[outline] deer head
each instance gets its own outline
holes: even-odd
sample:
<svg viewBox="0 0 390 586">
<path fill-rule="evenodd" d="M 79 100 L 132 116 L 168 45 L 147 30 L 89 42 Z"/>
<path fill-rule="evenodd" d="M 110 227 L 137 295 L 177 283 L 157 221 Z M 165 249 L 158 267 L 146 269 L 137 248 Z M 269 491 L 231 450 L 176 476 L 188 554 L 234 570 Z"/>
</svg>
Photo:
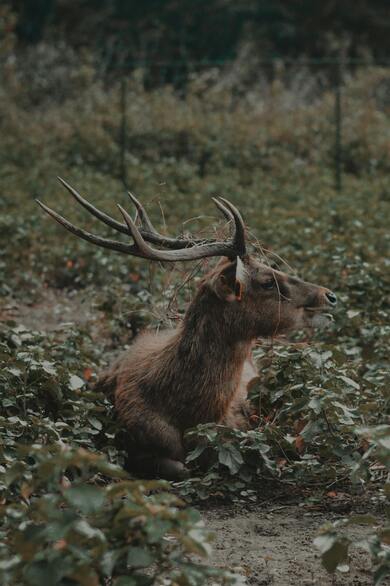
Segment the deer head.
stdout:
<svg viewBox="0 0 390 586">
<path fill-rule="evenodd" d="M 166 237 L 158 233 L 153 226 L 144 208 L 134 196 L 128 193 L 137 211 L 137 216 L 135 220 L 118 204 L 119 209 L 124 219 L 124 223 L 119 222 L 93 206 L 66 182 L 59 178 L 61 182 L 77 201 L 94 216 L 112 228 L 132 238 L 132 244 L 100 237 L 77 227 L 39 201 L 36 202 L 52 217 L 73 234 L 98 246 L 154 261 L 174 262 L 179 261 L 188 261 L 210 257 L 224 257 L 204 280 L 200 288 L 208 294 L 210 303 L 217 303 L 223 308 L 225 319 L 247 339 L 285 334 L 297 329 L 318 327 L 326 323 L 337 302 L 335 294 L 328 289 L 304 281 L 298 278 L 274 269 L 263 263 L 255 256 L 247 253 L 244 222 L 237 208 L 223 197 L 213 198 L 214 203 L 233 227 L 232 235 L 229 240 L 224 241 Z M 136 223 L 138 218 L 140 228 Z"/>
<path fill-rule="evenodd" d="M 330 313 L 335 307 L 337 302 L 335 294 L 328 289 L 318 286 L 277 270 L 261 262 L 254 255 L 247 255 L 242 258 L 238 257 L 234 260 L 227 259 L 218 263 L 216 267 L 204 280 L 202 286 L 212 292 L 225 306 L 225 321 L 231 324 L 241 338 L 267 337 L 286 334 L 298 329 L 314 328 L 324 326 L 332 317 Z"/>
</svg>

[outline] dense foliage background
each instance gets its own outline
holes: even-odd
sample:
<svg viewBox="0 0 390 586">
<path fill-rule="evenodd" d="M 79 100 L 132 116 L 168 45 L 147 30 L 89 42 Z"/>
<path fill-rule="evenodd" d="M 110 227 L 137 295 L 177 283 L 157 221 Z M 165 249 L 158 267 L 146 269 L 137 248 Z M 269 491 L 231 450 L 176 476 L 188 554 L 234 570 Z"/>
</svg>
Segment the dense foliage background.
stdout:
<svg viewBox="0 0 390 586">
<path fill-rule="evenodd" d="M 180 0 L 149 0 L 142 2 L 126 0 L 14 0 L 10 4 L 18 16 L 17 36 L 22 42 L 28 44 L 61 38 L 74 47 L 97 47 L 114 58 L 173 60 L 227 59 L 236 56 L 243 46 L 249 43 L 265 58 L 274 57 L 284 58 L 309 57 L 322 58 L 332 56 L 342 47 L 349 57 L 360 58 L 369 54 L 378 59 L 388 59 L 388 36 L 390 28 L 387 0 L 346 0 L 342 2 L 301 0 L 292 2 L 288 0 Z"/>
<path fill-rule="evenodd" d="M 371 553 L 376 584 L 390 572 L 389 485 L 390 460 L 389 327 L 390 300 L 388 219 L 390 209 L 389 106 L 389 70 L 376 66 L 343 71 L 342 192 L 334 191 L 334 92 L 323 69 L 275 67 L 272 77 L 242 56 L 221 68 L 207 67 L 188 76 L 180 88 L 166 82 L 150 84 L 150 70 L 139 66 L 119 79 L 100 70 L 98 57 L 82 41 L 82 26 L 90 22 L 98 28 L 103 14 L 116 14 L 125 31 L 127 3 L 103 3 L 92 19 L 92 3 L 41 3 L 45 18 L 37 23 L 28 16 L 29 2 L 18 2 L 16 13 L 0 7 L 0 245 L 0 375 L 1 429 L 0 576 L 6 584 L 204 584 L 208 578 L 221 583 L 239 583 L 239 576 L 201 564 L 197 556 L 209 553 L 208 537 L 196 513 L 183 504 L 221 500 L 251 502 L 267 487 L 297 491 L 303 500 L 324 501 L 339 493 L 362 500 L 369 515 L 347 517 L 323 529 L 316 542 L 329 572 L 345 567 L 351 542 L 347 528 L 353 523 L 367 523 L 366 547 Z M 69 236 L 36 208 L 35 196 L 87 229 L 104 234 L 109 232 L 72 203 L 54 177 L 61 174 L 96 205 L 115 215 L 115 202 L 128 204 L 123 184 L 123 166 L 129 186 L 143 200 L 153 221 L 168 233 L 224 233 L 209 199 L 220 193 L 239 205 L 250 228 L 254 247 L 286 271 L 286 263 L 305 278 L 336 290 L 341 302 L 333 327 L 309 341 L 299 336 L 288 343 L 260 343 L 255 355 L 263 376 L 252 397 L 258 415 L 250 433 L 234 431 L 218 426 L 204 426 L 190 432 L 200 438 L 199 446 L 188 456 L 193 478 L 174 487 L 128 479 L 121 468 L 124 458 L 110 401 L 93 390 L 96 373 L 144 327 L 175 325 L 207 265 L 172 267 L 153 266 L 98 249 Z M 155 14 L 156 31 L 173 14 L 171 2 L 155 2 L 147 16 L 138 8 L 130 25 L 152 32 L 148 18 Z M 44 322 L 66 302 L 73 307 L 72 323 Z M 206 446 L 215 456 L 207 473 L 198 468 L 199 455 Z M 208 9 L 218 8 L 227 20 L 237 9 L 231 3 L 210 3 Z M 272 10 L 303 10 L 307 3 L 280 3 Z M 126 137 L 123 142 L 123 78 L 127 86 Z M 59 9 L 77 13 L 76 17 L 56 20 Z M 248 3 L 247 11 L 265 9 L 268 3 Z M 49 41 L 63 27 L 63 44 Z M 167 40 L 167 55 L 172 53 L 176 40 Z M 44 39 L 27 50 L 20 44 Z M 379 44 L 366 47 L 381 54 Z M 358 10 L 372 10 L 362 1 Z M 225 51 L 214 47 L 213 58 Z M 107 27 L 119 22 L 106 18 Z M 302 54 L 298 47 L 287 54 Z M 42 305 L 50 311 L 36 313 Z"/>
</svg>

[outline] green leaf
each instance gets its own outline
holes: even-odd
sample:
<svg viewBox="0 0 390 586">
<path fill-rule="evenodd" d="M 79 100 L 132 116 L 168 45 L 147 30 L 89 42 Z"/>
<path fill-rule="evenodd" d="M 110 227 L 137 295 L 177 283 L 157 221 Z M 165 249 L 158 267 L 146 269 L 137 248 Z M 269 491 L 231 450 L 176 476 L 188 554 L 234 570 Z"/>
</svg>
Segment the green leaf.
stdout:
<svg viewBox="0 0 390 586">
<path fill-rule="evenodd" d="M 16 566 L 19 565 L 22 560 L 22 558 L 18 555 L 16 555 L 11 558 L 7 559 L 0 560 L 0 571 L 6 571 L 10 570 Z"/>
<path fill-rule="evenodd" d="M 188 463 L 196 459 L 203 453 L 206 448 L 206 445 L 202 444 L 198 444 L 195 448 L 195 449 L 190 452 L 187 456 L 186 459 L 186 463 Z"/>
<path fill-rule="evenodd" d="M 128 565 L 134 568 L 145 568 L 149 566 L 154 562 L 155 558 L 149 550 L 139 547 L 131 547 L 128 549 L 127 562 Z"/>
<path fill-rule="evenodd" d="M 359 315 L 360 313 L 360 311 L 356 310 L 348 310 L 346 313 L 348 318 L 351 319 Z"/>
<path fill-rule="evenodd" d="M 321 402 L 317 397 L 313 397 L 310 401 L 308 405 L 309 408 L 313 410 L 316 414 L 320 414 L 321 412 L 322 406 Z"/>
<path fill-rule="evenodd" d="M 100 565 L 105 576 L 110 577 L 117 562 L 121 555 L 121 552 L 117 550 L 109 550 L 104 553 L 102 557 Z"/>
<path fill-rule="evenodd" d="M 76 375 L 72 375 L 69 379 L 69 388 L 72 390 L 77 390 L 81 388 L 85 385 L 85 381 Z"/>
<path fill-rule="evenodd" d="M 105 500 L 105 494 L 103 489 L 86 484 L 84 485 L 72 486 L 64 491 L 64 496 L 68 503 L 72 505 L 72 506 L 86 514 L 93 513 L 99 510 L 102 506 Z"/>
<path fill-rule="evenodd" d="M 379 444 L 386 449 L 390 450 L 390 436 L 386 437 L 380 438 L 378 440 L 378 444 Z"/>
<path fill-rule="evenodd" d="M 350 569 L 350 568 L 349 564 L 343 563 L 344 564 L 339 564 L 337 567 L 337 571 L 338 571 L 342 573 L 348 573 Z"/>
<path fill-rule="evenodd" d="M 4 408 L 11 407 L 15 405 L 15 402 L 9 399 L 3 399 L 2 401 L 2 405 Z"/>
<path fill-rule="evenodd" d="M 188 532 L 188 536 L 191 540 L 191 550 L 195 553 L 202 556 L 207 557 L 211 555 L 212 551 L 210 544 L 206 541 L 206 537 L 204 531 L 199 528 L 194 528 Z"/>
<path fill-rule="evenodd" d="M 350 378 L 346 376 L 342 375 L 338 375 L 338 377 L 339 379 L 344 381 L 347 385 L 352 387 L 359 391 L 360 387 L 360 386 L 357 382 Z"/>
<path fill-rule="evenodd" d="M 23 474 L 26 469 L 26 464 L 23 462 L 16 462 L 9 468 L 8 468 L 4 476 L 4 481 L 5 479 L 6 486 L 10 486 L 15 480 L 19 480 Z"/>
<path fill-rule="evenodd" d="M 134 578 L 130 576 L 118 576 L 120 577 L 116 578 L 113 584 L 115 586 L 138 586 L 139 582 Z"/>
<path fill-rule="evenodd" d="M 36 586 L 49 585 L 54 586 L 59 583 L 59 582 L 69 569 L 69 562 L 65 559 L 62 560 L 57 558 L 51 561 L 45 560 L 35 561 L 27 565 L 25 565 L 23 573 L 26 580 L 26 583 L 32 586 Z"/>
<path fill-rule="evenodd" d="M 331 573 L 334 573 L 339 565 L 346 563 L 348 560 L 348 550 L 350 542 L 347 538 L 338 536 L 332 533 L 321 535 L 314 539 L 314 544 L 321 552 L 322 563 L 326 570 Z"/>
<path fill-rule="evenodd" d="M 311 350 L 309 354 L 309 356 L 313 363 L 317 368 L 320 368 L 325 365 L 326 361 L 330 359 L 332 356 L 332 351 L 317 352 L 312 350 Z"/>
<path fill-rule="evenodd" d="M 170 521 L 162 519 L 159 517 L 154 517 L 149 519 L 144 526 L 144 530 L 147 534 L 149 543 L 156 543 L 160 541 L 173 525 Z"/>
<path fill-rule="evenodd" d="M 18 377 L 21 376 L 22 372 L 19 368 L 13 367 L 11 367 L 6 369 L 6 371 L 10 373 L 14 376 Z"/>
<path fill-rule="evenodd" d="M 227 444 L 220 447 L 218 454 L 218 459 L 220 463 L 228 467 L 231 474 L 236 474 L 239 470 L 244 461 L 241 453 L 235 446 Z"/>
<path fill-rule="evenodd" d="M 44 360 L 42 363 L 42 367 L 44 371 L 51 375 L 55 375 L 57 374 L 57 370 L 55 369 L 54 364 L 48 361 Z"/>
<path fill-rule="evenodd" d="M 379 566 L 376 570 L 374 574 L 374 586 L 378 586 L 383 583 L 383 581 L 386 577 L 390 576 L 390 567 L 388 564 L 384 564 Z"/>
<path fill-rule="evenodd" d="M 90 416 L 92 417 L 88 417 L 88 420 L 89 422 L 95 429 L 100 431 L 102 428 L 102 423 L 97 418 Z"/>
<path fill-rule="evenodd" d="M 155 579 L 152 577 L 137 574 L 135 577 L 129 576 L 120 576 L 115 579 L 113 586 L 151 586 L 155 583 Z"/>
<path fill-rule="evenodd" d="M 357 514 L 349 517 L 346 524 L 349 525 L 353 524 L 366 525 L 370 526 L 378 524 L 378 520 L 372 515 L 368 514 L 362 515 L 364 514 L 358 515 Z"/>
<path fill-rule="evenodd" d="M 101 543 L 105 542 L 105 536 L 103 532 L 99 529 L 93 527 L 85 520 L 81 519 L 74 524 L 74 529 L 79 533 L 90 539 L 98 539 Z"/>
</svg>

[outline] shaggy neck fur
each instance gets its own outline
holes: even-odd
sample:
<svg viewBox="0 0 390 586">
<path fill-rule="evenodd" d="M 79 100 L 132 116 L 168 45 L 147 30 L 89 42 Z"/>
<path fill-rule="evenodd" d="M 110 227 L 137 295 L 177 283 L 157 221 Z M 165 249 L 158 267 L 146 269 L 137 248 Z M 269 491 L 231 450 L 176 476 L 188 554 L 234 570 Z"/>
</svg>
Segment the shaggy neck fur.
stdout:
<svg viewBox="0 0 390 586">
<path fill-rule="evenodd" d="M 233 302 L 221 302 L 214 293 L 205 287 L 200 290 L 188 310 L 183 323 L 172 342 L 170 352 L 175 364 L 175 372 L 170 373 L 172 391 L 179 393 L 180 399 L 178 406 L 177 420 L 185 429 L 189 413 L 192 425 L 196 414 L 197 422 L 221 421 L 238 386 L 243 366 L 251 349 L 251 337 L 247 324 L 241 323 Z"/>
</svg>

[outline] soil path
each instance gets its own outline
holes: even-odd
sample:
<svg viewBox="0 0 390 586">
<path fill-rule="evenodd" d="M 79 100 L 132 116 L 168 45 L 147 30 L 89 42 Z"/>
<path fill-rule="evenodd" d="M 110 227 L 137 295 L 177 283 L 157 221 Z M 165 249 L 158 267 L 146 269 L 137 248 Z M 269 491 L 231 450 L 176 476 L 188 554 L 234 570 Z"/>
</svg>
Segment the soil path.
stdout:
<svg viewBox="0 0 390 586">
<path fill-rule="evenodd" d="M 49 331 L 53 330 L 65 323 L 73 323 L 78 326 L 87 327 L 90 332 L 95 333 L 98 326 L 101 322 L 103 314 L 94 308 L 91 302 L 86 295 L 76 292 L 72 293 L 68 293 L 62 290 L 47 289 L 39 300 L 26 304 L 8 301 L 4 304 L 0 304 L 0 321 L 11 320 L 15 321 L 18 325 L 22 325 L 28 329 L 34 330 Z M 103 339 L 106 333 L 103 333 Z"/>
<path fill-rule="evenodd" d="M 335 576 L 331 576 L 321 567 L 320 557 L 313 545 L 313 540 L 317 535 L 319 527 L 327 521 L 336 519 L 334 515 L 321 512 L 316 513 L 308 512 L 302 507 L 290 505 L 259 509 L 255 507 L 253 511 L 243 513 L 213 510 L 203 511 L 203 518 L 206 524 L 216 535 L 213 545 L 213 563 L 218 566 L 234 569 L 247 577 L 247 584 L 255 586 L 298 586 L 302 585 L 341 586 L 365 586 L 372 585 L 369 555 L 361 549 L 351 550 L 350 569 L 345 573 L 338 572 Z M 358 538 L 363 537 L 367 531 L 366 527 L 358 527 L 349 533 Z"/>
</svg>

